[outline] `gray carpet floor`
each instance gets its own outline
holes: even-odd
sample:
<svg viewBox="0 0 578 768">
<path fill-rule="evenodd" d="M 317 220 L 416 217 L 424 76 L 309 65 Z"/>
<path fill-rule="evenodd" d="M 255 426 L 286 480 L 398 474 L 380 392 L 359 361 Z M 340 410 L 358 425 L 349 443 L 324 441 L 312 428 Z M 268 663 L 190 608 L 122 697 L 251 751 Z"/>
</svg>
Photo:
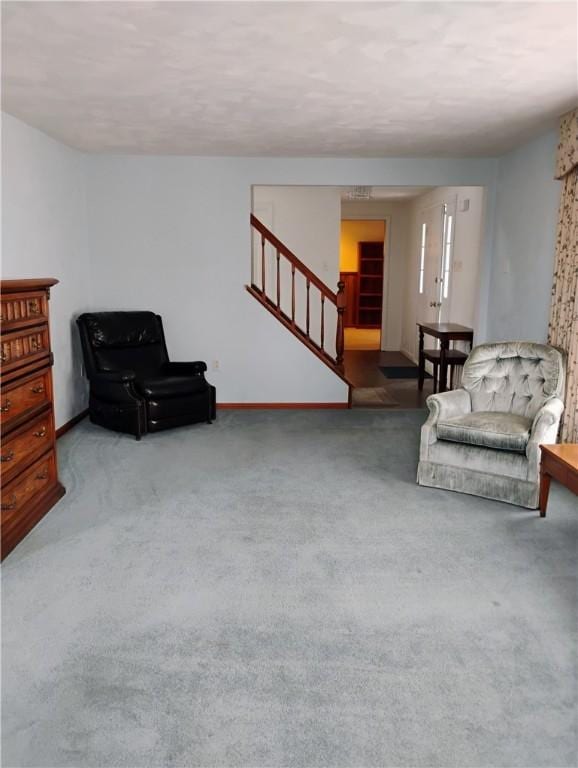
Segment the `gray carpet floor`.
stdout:
<svg viewBox="0 0 578 768">
<path fill-rule="evenodd" d="M 83 422 L 59 442 L 61 473 L 68 494 L 6 560 L 3 570 L 3 766 L 23 767 L 362 766 L 573 766 L 577 765 L 576 661 L 578 507 L 575 496 L 554 485 L 548 517 L 493 501 L 415 486 L 415 471 L 422 411 L 359 410 L 306 412 L 223 412 L 216 423 L 148 436 L 140 443 Z"/>
</svg>

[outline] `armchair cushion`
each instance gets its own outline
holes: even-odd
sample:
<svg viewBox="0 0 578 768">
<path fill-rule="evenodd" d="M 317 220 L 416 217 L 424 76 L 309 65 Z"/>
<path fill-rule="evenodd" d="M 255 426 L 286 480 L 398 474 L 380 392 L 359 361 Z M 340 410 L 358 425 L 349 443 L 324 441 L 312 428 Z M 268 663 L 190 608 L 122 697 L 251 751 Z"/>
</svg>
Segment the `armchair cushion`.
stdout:
<svg viewBox="0 0 578 768">
<path fill-rule="evenodd" d="M 462 379 L 462 386 L 471 393 L 472 411 L 483 411 L 510 412 L 530 418 L 534 417 L 546 400 L 553 396 L 561 397 L 564 391 L 565 373 L 564 356 L 559 350 L 551 346 L 527 342 L 504 342 L 479 345 L 470 354 L 465 364 Z"/>
<path fill-rule="evenodd" d="M 143 394 L 147 399 L 167 398 L 191 395 L 207 392 L 209 385 L 204 376 L 171 376 L 163 375 L 161 376 L 154 376 L 138 379 L 135 383 L 137 390 Z"/>
<path fill-rule="evenodd" d="M 92 346 L 98 348 L 115 348 L 140 347 L 150 344 L 159 344 L 162 339 L 162 332 L 159 318 L 153 312 L 133 311 L 86 313 L 83 317 Z"/>
<path fill-rule="evenodd" d="M 437 428 L 437 439 L 450 441 L 464 444 L 515 452 L 524 453 L 529 439 L 532 426 L 532 419 L 517 414 L 494 411 L 480 411 L 438 421 Z"/>
</svg>

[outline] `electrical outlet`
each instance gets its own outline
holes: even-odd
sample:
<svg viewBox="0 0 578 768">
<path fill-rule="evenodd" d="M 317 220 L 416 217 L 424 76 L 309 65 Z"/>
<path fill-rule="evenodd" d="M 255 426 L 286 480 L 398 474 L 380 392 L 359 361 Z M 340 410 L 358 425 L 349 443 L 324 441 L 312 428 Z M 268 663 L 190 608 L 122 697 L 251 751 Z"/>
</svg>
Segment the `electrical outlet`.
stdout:
<svg viewBox="0 0 578 768">
<path fill-rule="evenodd" d="M 219 360 L 213 360 L 212 363 L 212 369 L 213 371 L 217 371 L 220 370 L 220 364 Z"/>
</svg>

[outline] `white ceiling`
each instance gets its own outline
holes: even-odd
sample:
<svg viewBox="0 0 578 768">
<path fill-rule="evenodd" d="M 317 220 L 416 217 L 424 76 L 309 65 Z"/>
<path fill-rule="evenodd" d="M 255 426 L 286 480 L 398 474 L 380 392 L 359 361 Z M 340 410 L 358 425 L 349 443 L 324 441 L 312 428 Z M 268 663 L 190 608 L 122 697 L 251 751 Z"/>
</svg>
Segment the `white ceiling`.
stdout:
<svg viewBox="0 0 578 768">
<path fill-rule="evenodd" d="M 578 101 L 576 4 L 572 2 L 306 2 L 3 2 L 3 105 L 5 110 L 70 145 L 88 151 L 222 155 L 320 156 L 489 155 L 504 152 L 544 129 Z"/>
</svg>

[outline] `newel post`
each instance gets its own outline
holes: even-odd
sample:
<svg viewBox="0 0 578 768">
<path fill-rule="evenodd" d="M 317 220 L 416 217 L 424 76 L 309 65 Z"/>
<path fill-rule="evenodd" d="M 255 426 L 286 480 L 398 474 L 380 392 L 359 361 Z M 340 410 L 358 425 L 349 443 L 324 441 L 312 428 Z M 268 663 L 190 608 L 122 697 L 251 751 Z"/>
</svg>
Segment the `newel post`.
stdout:
<svg viewBox="0 0 578 768">
<path fill-rule="evenodd" d="M 345 283 L 339 280 L 336 298 L 337 316 L 336 339 L 336 364 L 343 369 L 344 341 L 344 320 L 343 318 L 346 306 L 345 287 Z"/>
</svg>

